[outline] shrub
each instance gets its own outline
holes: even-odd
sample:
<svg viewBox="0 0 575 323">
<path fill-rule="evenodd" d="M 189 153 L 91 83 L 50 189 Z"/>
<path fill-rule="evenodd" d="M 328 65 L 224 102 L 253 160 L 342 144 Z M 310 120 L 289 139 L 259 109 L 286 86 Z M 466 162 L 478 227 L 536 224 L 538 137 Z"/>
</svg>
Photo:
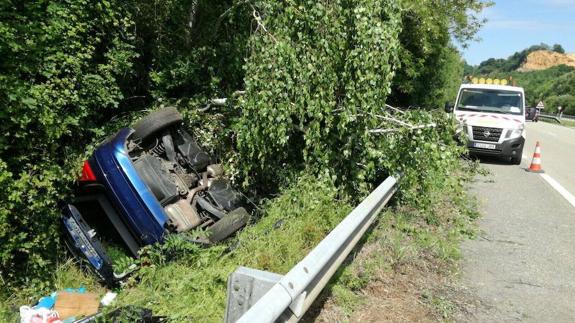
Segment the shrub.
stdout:
<svg viewBox="0 0 575 323">
<path fill-rule="evenodd" d="M 76 177 L 85 146 L 94 137 L 102 134 L 99 127 L 108 120 L 123 98 L 121 82 L 129 76 L 132 61 L 136 56 L 130 43 L 130 21 L 116 1 L 102 1 L 96 4 L 86 0 L 62 0 L 64 1 L 4 2 L 0 5 L 0 55 L 2 59 L 0 63 L 0 130 L 3 135 L 0 141 L 0 178 L 3 188 L 0 195 L 0 275 L 8 285 L 25 282 L 42 288 L 42 280 L 36 278 L 52 270 L 57 252 L 57 201 L 62 200 L 67 192 L 66 186 Z"/>
</svg>

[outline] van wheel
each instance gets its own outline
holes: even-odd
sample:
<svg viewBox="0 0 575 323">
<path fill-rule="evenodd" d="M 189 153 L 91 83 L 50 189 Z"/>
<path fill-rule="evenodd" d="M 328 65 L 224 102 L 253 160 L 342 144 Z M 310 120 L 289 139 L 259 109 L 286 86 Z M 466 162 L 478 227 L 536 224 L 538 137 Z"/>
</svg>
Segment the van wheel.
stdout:
<svg viewBox="0 0 575 323">
<path fill-rule="evenodd" d="M 511 159 L 511 163 L 514 165 L 520 165 L 522 160 L 521 154 L 520 156 L 516 157 L 512 157 Z"/>
</svg>

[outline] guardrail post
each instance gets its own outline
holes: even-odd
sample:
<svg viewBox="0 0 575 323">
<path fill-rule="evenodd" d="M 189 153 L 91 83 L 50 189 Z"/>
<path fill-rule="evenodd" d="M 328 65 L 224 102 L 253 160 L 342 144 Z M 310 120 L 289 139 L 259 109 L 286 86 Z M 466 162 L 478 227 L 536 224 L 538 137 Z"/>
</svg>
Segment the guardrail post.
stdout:
<svg viewBox="0 0 575 323">
<path fill-rule="evenodd" d="M 228 277 L 228 284 L 227 303 L 225 317 L 225 322 L 235 322 L 282 278 L 282 275 L 276 274 L 271 272 L 258 270 L 245 267 L 240 267 Z"/>
</svg>

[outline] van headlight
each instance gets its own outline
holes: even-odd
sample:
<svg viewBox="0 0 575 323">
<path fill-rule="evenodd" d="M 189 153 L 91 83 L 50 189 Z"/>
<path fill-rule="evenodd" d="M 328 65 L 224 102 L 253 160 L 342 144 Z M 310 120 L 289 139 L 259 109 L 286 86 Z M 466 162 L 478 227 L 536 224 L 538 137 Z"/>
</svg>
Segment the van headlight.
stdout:
<svg viewBox="0 0 575 323">
<path fill-rule="evenodd" d="M 507 136 L 508 139 L 513 139 L 521 137 L 523 133 L 524 129 L 523 127 L 519 127 L 521 128 L 512 129 L 508 131 Z"/>
<path fill-rule="evenodd" d="M 462 132 L 467 135 L 467 126 L 466 124 L 458 123 L 457 125 L 456 134 L 460 134 Z"/>
</svg>

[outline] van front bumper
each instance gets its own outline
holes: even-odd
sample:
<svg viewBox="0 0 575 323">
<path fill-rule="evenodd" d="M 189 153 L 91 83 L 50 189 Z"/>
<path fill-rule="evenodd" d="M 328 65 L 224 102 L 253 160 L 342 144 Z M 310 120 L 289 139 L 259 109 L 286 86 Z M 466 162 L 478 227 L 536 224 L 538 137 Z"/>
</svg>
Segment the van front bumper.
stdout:
<svg viewBox="0 0 575 323">
<path fill-rule="evenodd" d="M 478 155 L 494 156 L 503 157 L 514 157 L 521 156 L 526 138 L 520 137 L 515 139 L 507 140 L 501 143 L 493 143 L 474 141 L 470 140 L 468 143 L 468 148 L 471 154 Z M 481 144 L 495 145 L 495 149 L 483 148 L 477 147 L 477 144 L 483 145 Z"/>
</svg>

